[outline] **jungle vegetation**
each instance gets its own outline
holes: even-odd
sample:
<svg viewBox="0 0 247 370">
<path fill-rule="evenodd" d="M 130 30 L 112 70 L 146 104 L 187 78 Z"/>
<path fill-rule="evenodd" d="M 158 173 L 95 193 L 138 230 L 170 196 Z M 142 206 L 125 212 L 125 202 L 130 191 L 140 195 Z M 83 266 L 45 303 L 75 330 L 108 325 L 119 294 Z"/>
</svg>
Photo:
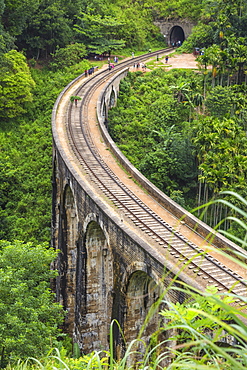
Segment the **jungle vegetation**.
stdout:
<svg viewBox="0 0 247 370">
<path fill-rule="evenodd" d="M 247 7 L 245 3 L 237 2 L 232 7 L 231 2 L 206 2 L 200 20 L 190 36 L 179 49 L 180 52 L 191 52 L 195 46 L 201 48 L 201 55 L 197 56 L 198 67 L 197 71 L 174 70 L 169 72 L 162 68 L 143 74 L 139 71 L 130 75 L 123 81 L 117 107 L 110 110 L 109 121 L 110 132 L 122 151 L 139 170 L 159 188 L 184 207 L 190 210 L 218 196 L 222 191 L 229 190 L 246 197 L 246 176 L 247 172 L 246 149 L 247 142 L 246 135 L 247 47 L 247 40 L 244 35 L 247 16 Z M 203 218 L 206 223 L 214 227 L 227 215 L 227 210 L 218 203 L 204 212 Z M 233 228 L 231 222 L 224 224 L 225 230 Z M 232 232 L 238 235 L 239 229 L 234 225 Z M 229 198 L 238 205 L 238 200 Z"/>
<path fill-rule="evenodd" d="M 164 38 L 153 24 L 154 19 L 174 17 L 190 18 L 198 24 L 181 49 L 190 53 L 195 46 L 205 49 L 199 60 L 201 66 L 200 73 L 177 71 L 168 73 L 158 69 L 144 75 L 139 73 L 131 75 L 123 83 L 118 109 L 121 114 L 121 124 L 111 114 L 112 132 L 125 154 L 163 190 L 187 208 L 200 204 L 226 189 L 236 191 L 245 198 L 246 160 L 246 50 L 247 44 L 245 32 L 247 20 L 246 3 L 240 0 L 169 1 L 159 0 L 91 0 L 58 1 L 50 0 L 0 0 L 0 248 L 0 354 L 2 367 L 21 358 L 45 355 L 49 346 L 60 346 L 57 339 L 62 337 L 59 327 L 63 316 L 60 305 L 53 304 L 53 296 L 49 288 L 49 280 L 55 277 L 49 266 L 56 256 L 49 248 L 51 211 L 51 169 L 52 147 L 50 120 L 53 104 L 63 87 L 93 64 L 91 57 L 95 54 L 117 54 L 121 57 L 131 55 L 131 51 L 142 53 L 151 48 L 164 47 Z M 175 352 L 173 368 L 207 368 L 208 360 L 211 369 L 245 368 L 246 326 L 239 321 L 239 313 L 213 293 L 210 299 L 207 292 L 204 298 L 195 295 L 182 307 L 173 307 L 174 315 L 170 320 L 173 327 L 186 328 L 183 341 L 189 343 Z M 217 334 L 228 329 L 240 344 L 233 348 L 236 358 L 215 345 L 199 325 L 198 318 L 203 318 L 212 329 L 217 321 Z M 91 355 L 82 360 L 62 358 L 56 354 L 56 360 L 48 354 L 50 368 L 61 367 L 74 369 L 96 367 Z M 242 200 L 228 192 L 223 204 L 230 200 L 235 214 Z M 235 237 L 240 244 L 242 240 L 241 220 L 235 228 Z M 230 237 L 232 217 L 226 219 L 226 234 Z M 35 360 L 38 367 L 46 367 L 46 359 Z M 135 149 L 139 147 L 147 155 L 141 159 Z M 129 123 L 124 120 L 124 105 L 128 111 Z M 111 356 L 110 367 L 116 369 L 117 365 Z M 213 67 L 212 73 L 205 68 L 210 63 Z M 221 309 L 230 314 L 228 318 L 223 315 Z M 153 361 L 148 368 L 158 368 Z M 230 316 L 233 326 L 225 322 Z M 145 132 L 146 143 L 139 128 Z M 15 366 L 28 368 L 26 363 Z M 125 367 L 125 358 L 119 365 Z M 103 366 L 96 354 L 96 361 Z M 210 213 L 205 213 L 211 222 Z M 198 327 L 202 330 L 195 336 Z M 181 357 L 185 362 L 180 366 Z"/>
</svg>

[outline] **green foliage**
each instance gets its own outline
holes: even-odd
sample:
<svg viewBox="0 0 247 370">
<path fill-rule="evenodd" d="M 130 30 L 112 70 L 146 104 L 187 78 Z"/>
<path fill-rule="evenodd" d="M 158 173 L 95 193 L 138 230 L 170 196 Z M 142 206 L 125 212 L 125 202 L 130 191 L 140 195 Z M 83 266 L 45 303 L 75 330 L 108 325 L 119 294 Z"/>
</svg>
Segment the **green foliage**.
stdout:
<svg viewBox="0 0 247 370">
<path fill-rule="evenodd" d="M 0 133 L 0 174 L 1 178 L 0 189 L 0 237 L 9 240 L 21 239 L 26 242 L 30 241 L 37 243 L 48 241 L 50 237 L 51 203 L 52 150 L 51 123 L 51 114 L 54 103 L 61 90 L 74 78 L 84 71 L 84 66 L 82 62 L 74 66 L 55 73 L 47 70 L 32 70 L 32 76 L 36 83 L 36 87 L 33 91 L 33 100 L 27 107 L 27 113 L 20 118 L 1 122 Z"/>
<path fill-rule="evenodd" d="M 4 28 L 7 29 L 10 34 L 15 37 L 21 34 L 25 28 L 28 22 L 33 15 L 33 14 L 39 6 L 39 2 L 32 0 L 17 1 L 15 0 L 5 0 L 4 5 L 3 11 L 3 15 L 2 19 Z"/>
<path fill-rule="evenodd" d="M 107 366 L 108 366 L 107 362 L 108 358 L 97 353 L 92 352 L 92 353 L 81 356 L 75 357 L 69 357 L 64 347 L 59 346 L 58 348 L 52 348 L 42 357 L 36 358 L 32 356 L 24 361 L 19 360 L 14 362 L 8 363 L 5 370 L 29 370 L 33 369 L 48 370 L 59 370 L 57 369 L 76 370 L 97 369 L 101 370 Z"/>
<path fill-rule="evenodd" d="M 204 48 L 210 46 L 212 43 L 213 37 L 213 33 L 212 26 L 209 24 L 203 24 L 199 22 L 195 27 L 194 25 L 192 32 L 188 37 L 183 44 L 180 49 L 183 52 L 189 53 L 193 52 L 193 48 L 197 47 L 200 48 Z"/>
<path fill-rule="evenodd" d="M 77 43 L 73 44 L 68 45 L 64 48 L 57 49 L 54 55 L 53 56 L 53 62 L 51 63 L 51 67 L 55 70 L 61 68 L 68 67 L 78 63 L 86 56 L 86 50 L 85 45 Z"/>
<path fill-rule="evenodd" d="M 205 105 L 211 115 L 216 117 L 220 117 L 229 116 L 230 114 L 234 99 L 234 95 L 231 89 L 226 87 L 223 87 L 219 85 L 212 89 L 207 95 L 207 97 L 205 101 Z"/>
<path fill-rule="evenodd" d="M 64 48 L 73 42 L 77 42 L 85 44 L 88 52 L 101 53 L 106 52 L 111 53 L 114 51 L 122 49 L 125 44 L 128 48 L 149 49 L 152 42 L 158 43 L 164 46 L 164 41 L 159 29 L 152 23 L 156 16 L 163 15 L 160 13 L 162 1 L 160 0 L 156 4 L 151 0 L 145 3 L 139 2 L 100 0 L 67 1 L 61 0 L 55 2 L 52 0 L 42 0 L 38 2 L 31 0 L 26 0 L 22 3 L 15 2 L 14 0 L 9 0 L 4 2 L 2 21 L 3 19 L 3 32 L 0 25 L 0 52 L 1 50 L 1 36 L 3 36 L 2 47 L 4 51 L 9 47 L 11 38 L 15 37 L 15 42 L 19 50 L 23 50 L 27 52 L 28 58 L 40 59 L 47 58 L 56 52 L 57 48 Z"/>
<path fill-rule="evenodd" d="M 235 40 L 241 38 L 245 38 L 244 45 L 246 45 L 246 31 L 245 31 L 247 15 L 247 3 L 240 1 L 232 2 L 232 0 L 218 0 L 216 1 L 206 1 L 202 4 L 201 13 L 198 24 L 193 28 L 192 33 L 184 43 L 181 49 L 183 51 L 189 50 L 191 52 L 193 47 L 206 48 L 213 44 L 221 44 L 226 43 L 226 39 L 233 37 L 235 47 L 240 43 Z"/>
<path fill-rule="evenodd" d="M 14 39 L 14 37 L 10 36 L 10 34 L 1 28 L 1 23 L 0 26 L 0 57 L 2 57 L 2 55 L 15 48 Z"/>
<path fill-rule="evenodd" d="M 113 50 L 120 49 L 125 45 L 125 42 L 118 37 L 118 30 L 122 23 L 122 22 L 117 20 L 114 16 L 107 15 L 93 14 L 91 10 L 89 13 L 81 13 L 81 16 L 79 18 L 79 24 L 75 25 L 75 30 L 79 35 L 83 43 L 85 43 L 89 52 L 101 54 L 107 51 L 110 55 Z"/>
<path fill-rule="evenodd" d="M 5 150 L 0 153 L 5 158 L 5 151 L 8 151 L 11 158 L 8 163 L 8 167 L 5 171 L 4 190 L 0 206 L 6 216 L 5 221 L 5 227 L 1 224 L 1 232 L 10 240 L 17 238 L 21 238 L 24 240 L 39 240 L 41 241 L 48 240 L 50 227 L 50 216 L 48 211 L 51 206 L 50 196 L 51 190 L 50 180 L 51 162 L 51 144 L 47 139 L 50 135 L 48 128 L 48 121 L 44 127 L 44 120 L 39 120 L 30 125 L 22 121 L 16 129 L 15 134 L 0 132 L 1 142 L 1 148 Z"/>
<path fill-rule="evenodd" d="M 197 148 L 199 160 L 199 167 L 202 171 L 199 180 L 207 183 L 212 188 L 215 193 L 228 189 L 232 191 L 234 187 L 240 191 L 245 189 L 247 165 L 246 157 L 247 143 L 246 134 L 233 119 L 225 119 L 221 120 L 211 117 L 205 117 L 195 122 L 195 136 L 193 141 Z"/>
<path fill-rule="evenodd" d="M 0 117 L 5 118 L 13 118 L 21 115 L 26 112 L 26 103 L 32 101 L 32 89 L 34 88 L 35 84 L 32 78 L 24 56 L 16 51 L 13 50 L 3 55 L 0 65 Z"/>
<path fill-rule="evenodd" d="M 234 302 L 234 299 L 230 296 L 221 296 L 218 292 L 216 287 L 212 286 L 207 288 L 205 293 L 201 295 L 192 293 L 189 293 L 189 298 L 183 303 L 176 302 L 175 304 L 172 303 L 168 303 L 169 309 L 161 311 L 161 315 L 170 320 L 167 328 L 179 324 L 184 327 L 176 335 L 177 344 L 184 343 L 189 340 L 195 340 L 200 339 L 202 333 L 211 338 L 219 328 L 218 320 L 229 320 L 230 316 L 228 312 L 221 309 L 221 303 L 229 304 Z M 226 333 L 222 334 L 222 330 L 215 335 L 214 340 L 222 339 L 221 335 L 226 335 Z M 216 321 L 214 315 L 218 317 Z"/>
<path fill-rule="evenodd" d="M 0 339 L 1 347 L 0 351 L 2 364 L 10 359 L 14 359 L 19 358 L 23 359 L 29 356 L 39 356 L 47 351 L 52 342 L 56 345 L 56 338 L 59 333 L 58 327 L 62 322 L 63 317 L 61 305 L 53 302 L 54 299 L 49 287 L 49 280 L 56 275 L 55 271 L 50 270 L 50 265 L 56 256 L 56 252 L 45 245 L 38 245 L 34 247 L 31 243 L 25 244 L 17 241 L 12 244 L 4 241 L 0 241 L 0 295 L 1 299 L 0 308 Z"/>
<path fill-rule="evenodd" d="M 182 288 L 182 292 L 186 293 L 188 299 L 182 304 L 178 303 L 174 304 L 167 302 L 167 309 L 161 311 L 161 315 L 167 319 L 165 330 L 172 330 L 174 334 L 173 340 L 176 340 L 176 347 L 170 350 L 173 354 L 172 369 L 222 369 L 244 369 L 246 365 L 245 347 L 246 333 L 246 326 L 241 320 L 245 319 L 245 315 L 240 307 L 232 303 L 237 297 L 230 294 L 222 295 L 217 292 L 217 288 L 209 286 L 205 293 L 199 292 L 194 293 Z"/>
<path fill-rule="evenodd" d="M 223 118 L 221 119 L 211 117 L 201 117 L 199 120 L 194 122 L 195 135 L 193 139 L 198 155 L 199 168 L 200 172 L 199 177 L 200 184 L 198 197 L 200 201 L 199 204 L 205 203 L 205 200 L 214 197 L 218 197 L 219 192 L 227 190 L 238 192 L 242 197 L 246 197 L 246 180 L 247 166 L 246 155 L 247 143 L 246 134 L 236 120 Z M 213 226 L 217 225 L 225 215 L 230 215 L 228 210 L 221 206 L 214 206 L 214 209 L 210 208 L 204 215 L 203 221 Z M 224 226 L 226 230 L 231 226 L 231 222 L 227 221 Z M 229 200 L 236 205 L 236 200 L 229 195 Z M 237 228 L 235 234 L 240 232 Z"/>
<path fill-rule="evenodd" d="M 145 4 L 140 2 L 136 2 L 124 4 L 122 1 L 119 5 L 120 5 L 121 9 L 117 13 L 118 18 L 122 21 L 123 25 L 120 27 L 119 32 L 120 37 L 125 41 L 127 47 L 133 48 L 141 50 L 146 48 L 147 51 L 150 47 L 150 42 L 155 42 L 153 41 L 158 40 L 160 35 L 162 36 L 162 40 L 160 42 L 160 47 L 164 47 L 164 40 L 163 35 L 160 34 L 160 31 L 153 23 L 155 8 L 156 4 L 150 2 L 149 6 L 147 1 Z"/>
<path fill-rule="evenodd" d="M 109 113 L 109 129 L 110 133 L 128 159 L 148 178 L 157 186 L 168 194 L 179 190 L 183 193 L 182 198 L 178 197 L 184 205 L 183 195 L 186 195 L 186 201 L 187 207 L 196 185 L 196 171 L 195 158 L 189 135 L 189 126 L 182 120 L 190 117 L 190 105 L 185 104 L 184 100 L 190 101 L 190 86 L 194 85 L 195 91 L 199 87 L 200 77 L 188 71 L 180 74 L 176 71 L 170 72 L 165 72 L 161 70 L 155 70 L 151 73 L 132 73 L 122 82 L 117 107 L 112 109 Z"/>
<path fill-rule="evenodd" d="M 63 6 L 60 1 L 56 2 L 52 0 L 41 0 L 32 15 L 29 19 L 26 27 L 17 39 L 17 43 L 20 48 L 25 48 L 28 52 L 28 56 L 38 59 L 41 57 L 46 59 L 51 54 L 55 53 L 57 47 L 62 47 L 62 48 L 71 43 L 71 39 L 73 39 L 73 33 L 71 27 L 70 21 Z"/>
</svg>

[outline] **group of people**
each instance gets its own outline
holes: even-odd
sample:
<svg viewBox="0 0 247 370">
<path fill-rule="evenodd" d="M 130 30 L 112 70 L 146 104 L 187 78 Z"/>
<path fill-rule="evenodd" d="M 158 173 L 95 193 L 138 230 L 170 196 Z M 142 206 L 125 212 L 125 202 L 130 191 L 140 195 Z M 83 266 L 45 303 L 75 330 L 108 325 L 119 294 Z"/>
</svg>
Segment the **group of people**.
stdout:
<svg viewBox="0 0 247 370">
<path fill-rule="evenodd" d="M 109 56 L 108 58 L 108 70 L 110 70 L 114 68 L 115 66 L 113 63 L 112 64 Z M 114 58 L 114 61 L 117 65 L 118 61 L 118 57 L 116 55 Z"/>
<path fill-rule="evenodd" d="M 144 71 L 146 71 L 146 65 L 145 64 L 141 62 L 142 63 L 136 62 L 138 63 L 134 63 L 134 68 L 139 69 L 140 68 Z"/>
<path fill-rule="evenodd" d="M 136 62 L 135 62 L 133 66 L 136 69 L 141 69 L 142 71 L 146 71 L 146 67 L 145 63 L 141 62 L 142 63 Z M 94 72 L 94 67 L 89 68 L 91 69 L 85 70 L 85 77 L 89 76 L 87 75 L 92 75 Z M 108 57 L 108 70 L 110 70 L 114 68 L 115 66 L 111 61 L 110 57 Z M 118 57 L 116 56 L 114 56 L 114 63 L 118 64 Z M 168 61 L 168 56 L 166 56 L 165 58 L 166 64 Z M 134 52 L 132 52 L 132 57 L 134 57 Z M 159 60 L 159 56 L 157 54 L 157 60 Z M 177 45 L 179 42 L 181 46 L 181 42 L 179 41 L 178 40 Z M 151 53 L 151 48 L 150 51 Z"/>
<path fill-rule="evenodd" d="M 105 58 L 104 57 L 101 53 L 101 55 L 95 55 L 94 58 L 96 62 L 97 60 L 101 61 Z"/>
<path fill-rule="evenodd" d="M 108 66 L 108 70 L 110 70 L 114 68 L 116 66 L 112 63 L 109 63 Z"/>
<path fill-rule="evenodd" d="M 85 73 L 85 77 L 87 77 L 89 74 L 89 76 L 93 74 L 94 72 L 94 67 L 89 68 L 91 69 L 85 70 L 84 75 Z"/>
<path fill-rule="evenodd" d="M 177 41 L 172 42 L 172 47 L 180 47 L 182 44 L 183 43 L 179 40 Z"/>
</svg>

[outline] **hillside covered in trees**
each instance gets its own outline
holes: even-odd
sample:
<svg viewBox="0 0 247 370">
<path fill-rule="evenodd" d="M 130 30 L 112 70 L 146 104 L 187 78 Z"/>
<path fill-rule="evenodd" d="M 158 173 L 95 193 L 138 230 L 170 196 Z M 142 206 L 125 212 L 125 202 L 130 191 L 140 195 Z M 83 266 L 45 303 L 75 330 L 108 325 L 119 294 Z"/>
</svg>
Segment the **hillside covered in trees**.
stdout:
<svg viewBox="0 0 247 370">
<path fill-rule="evenodd" d="M 23 2 L 12 0 L 14 1 L 0 0 L 0 13 L 1 19 L 0 32 L 1 38 L 0 51 L 5 52 L 17 47 L 19 51 L 24 51 L 27 57 L 36 59 L 48 57 L 56 53 L 59 48 L 63 48 L 73 43 L 81 43 L 85 45 L 88 53 L 93 52 L 101 53 L 110 51 L 119 50 L 123 47 L 143 48 L 156 39 L 161 39 L 159 30 L 152 24 L 155 19 L 166 17 L 189 17 L 195 19 L 199 17 L 201 10 L 201 2 L 197 0 L 193 1 L 189 7 L 187 1 L 160 1 L 148 0 L 144 1 L 116 0 L 112 1 L 106 0 L 83 0 L 65 1 L 43 0 L 39 1 L 27 0 Z"/>
</svg>

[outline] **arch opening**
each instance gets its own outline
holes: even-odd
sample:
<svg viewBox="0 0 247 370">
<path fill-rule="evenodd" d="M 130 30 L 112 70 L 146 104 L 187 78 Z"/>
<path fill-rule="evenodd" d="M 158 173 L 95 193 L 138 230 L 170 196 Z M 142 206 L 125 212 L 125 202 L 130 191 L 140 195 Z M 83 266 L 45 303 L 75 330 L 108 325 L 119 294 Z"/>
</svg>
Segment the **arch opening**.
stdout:
<svg viewBox="0 0 247 370">
<path fill-rule="evenodd" d="M 170 45 L 179 46 L 183 43 L 185 39 L 185 35 L 183 30 L 182 27 L 178 26 L 175 26 L 171 29 L 170 34 Z"/>
<path fill-rule="evenodd" d="M 165 301 L 166 299 L 170 300 L 169 297 L 162 297 L 165 299 L 160 301 L 161 292 L 163 292 L 164 287 L 157 284 L 155 280 L 145 272 L 140 270 L 137 270 L 130 276 L 127 287 L 125 302 L 126 304 L 124 312 L 124 335 L 127 345 L 134 339 L 140 338 L 131 348 L 132 355 L 129 356 L 127 361 L 129 366 L 143 360 L 148 345 L 148 352 L 153 351 L 157 357 L 162 353 L 162 358 L 159 365 L 163 367 L 167 366 L 169 363 L 169 357 L 163 357 L 172 343 L 168 340 L 171 336 L 171 332 L 163 329 L 166 325 L 166 320 L 158 313 L 166 307 Z"/>
<path fill-rule="evenodd" d="M 61 227 L 60 225 L 61 235 L 60 252 L 58 257 L 59 261 L 58 264 L 59 268 L 60 288 L 60 301 L 67 313 L 65 321 L 65 331 L 72 333 L 74 325 L 74 311 L 75 303 L 76 281 L 76 273 L 75 275 L 77 257 L 76 240 L 77 229 L 76 212 L 74 197 L 71 189 L 69 185 L 66 185 L 63 196 L 61 218 Z"/>
<path fill-rule="evenodd" d="M 116 101 L 116 97 L 115 92 L 112 86 L 112 90 L 110 95 L 109 108 L 115 107 L 114 106 Z"/>
<path fill-rule="evenodd" d="M 126 309 L 125 318 L 124 322 L 128 324 L 125 327 L 124 332 L 126 341 L 128 342 L 137 337 L 141 329 L 149 310 L 154 302 L 158 299 L 159 295 L 159 287 L 152 278 L 142 271 L 135 271 L 131 276 L 129 280 L 127 289 L 126 298 Z M 145 329 L 143 333 L 142 338 L 145 342 L 148 341 L 148 337 L 154 332 L 156 327 L 158 323 L 158 318 L 155 314 L 150 320 Z"/>
<path fill-rule="evenodd" d="M 108 127 L 107 114 L 107 110 L 105 101 L 104 99 L 101 110 L 101 115 L 104 120 L 104 123 L 106 127 Z"/>
<path fill-rule="evenodd" d="M 112 255 L 106 240 L 105 234 L 97 222 L 91 221 L 88 225 L 85 235 L 79 258 L 82 262 L 78 264 L 77 295 L 81 295 L 79 318 L 77 321 L 79 325 L 77 328 L 77 341 L 83 352 L 88 353 L 94 350 L 108 349 L 108 337 L 111 319 L 112 300 L 111 296 L 113 281 Z"/>
</svg>

